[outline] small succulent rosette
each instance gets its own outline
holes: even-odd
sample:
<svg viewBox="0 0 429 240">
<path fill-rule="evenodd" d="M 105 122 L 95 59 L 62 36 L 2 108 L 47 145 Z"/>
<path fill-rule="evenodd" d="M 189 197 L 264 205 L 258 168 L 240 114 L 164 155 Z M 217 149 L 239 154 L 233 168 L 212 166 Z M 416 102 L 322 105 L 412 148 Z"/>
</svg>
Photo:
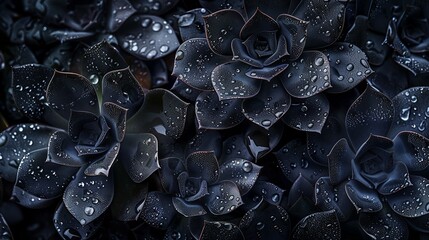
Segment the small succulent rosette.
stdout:
<svg viewBox="0 0 429 240">
<path fill-rule="evenodd" d="M 200 127 L 208 129 L 222 129 L 234 127 L 246 119 L 264 128 L 268 129 L 281 119 L 289 126 L 298 130 L 319 132 L 323 126 L 329 111 L 329 103 L 324 92 L 336 93 L 344 92 L 354 87 L 372 73 L 365 54 L 355 45 L 343 42 L 336 42 L 344 29 L 345 14 L 345 5 L 338 1 L 304 0 L 296 4 L 283 1 L 276 2 L 266 1 L 259 2 L 251 1 L 244 1 L 233 9 L 221 9 L 209 14 L 200 10 L 189 11 L 182 19 L 186 26 L 192 26 L 191 18 L 200 26 L 199 18 L 204 20 L 205 34 L 183 27 L 182 39 L 188 39 L 181 44 L 176 53 L 173 73 L 178 79 L 176 84 L 182 89 L 181 94 L 195 101 L 196 116 Z M 216 118 L 206 117 L 216 115 Z"/>
<path fill-rule="evenodd" d="M 61 236 L 73 235 L 85 239 L 90 238 L 101 224 L 107 209 L 111 210 L 112 218 L 124 221 L 137 220 L 148 193 L 147 179 L 160 167 L 158 161 L 158 141 L 155 135 L 173 138 L 180 136 L 184 128 L 188 104 L 182 101 L 167 90 L 157 89 L 146 92 L 132 74 L 119 53 L 106 42 L 102 42 L 87 49 L 82 59 L 82 74 L 56 71 L 42 65 L 31 64 L 14 68 L 13 89 L 16 102 L 20 110 L 29 117 L 48 124 L 19 124 L 4 131 L 1 135 L 0 157 L 5 164 L 1 166 L 1 177 L 8 181 L 15 182 L 13 197 L 21 205 L 31 208 L 43 208 L 62 197 L 62 202 L 57 209 L 54 218 L 55 227 Z"/>
<path fill-rule="evenodd" d="M 427 196 L 427 171 L 429 164 L 429 133 L 426 128 L 427 116 L 421 112 L 426 112 L 427 95 L 428 87 L 417 87 L 407 89 L 390 99 L 370 85 L 366 89 L 346 111 L 340 110 L 330 116 L 321 134 L 308 134 L 307 143 L 297 140 L 290 142 L 277 153 L 279 164 L 287 178 L 293 183 L 291 190 L 298 193 L 289 196 L 289 211 L 293 211 L 294 207 L 314 204 L 324 211 L 333 211 L 336 216 L 336 224 L 348 222 L 357 212 L 359 225 L 365 235 L 380 238 L 387 235 L 398 240 L 409 235 L 409 227 L 423 233 L 428 231 L 427 220 L 429 213 L 426 207 L 429 203 Z"/>
</svg>

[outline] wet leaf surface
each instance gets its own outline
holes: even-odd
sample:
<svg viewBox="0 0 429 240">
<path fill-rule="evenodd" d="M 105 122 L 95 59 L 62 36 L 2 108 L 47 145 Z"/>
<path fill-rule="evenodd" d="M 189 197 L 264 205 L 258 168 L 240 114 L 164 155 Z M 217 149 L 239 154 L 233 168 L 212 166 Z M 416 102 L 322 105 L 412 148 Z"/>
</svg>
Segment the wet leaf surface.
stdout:
<svg viewBox="0 0 429 240">
<path fill-rule="evenodd" d="M 332 211 L 319 212 L 309 215 L 301 220 L 295 227 L 292 234 L 292 239 L 341 239 L 341 235 L 340 224 L 334 210 L 330 210 Z"/>
</svg>

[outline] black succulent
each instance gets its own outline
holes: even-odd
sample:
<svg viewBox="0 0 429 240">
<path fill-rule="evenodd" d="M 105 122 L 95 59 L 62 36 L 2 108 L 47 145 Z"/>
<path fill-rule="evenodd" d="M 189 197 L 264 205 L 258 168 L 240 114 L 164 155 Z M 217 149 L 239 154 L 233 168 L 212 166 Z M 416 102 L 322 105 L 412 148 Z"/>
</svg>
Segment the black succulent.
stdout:
<svg viewBox="0 0 429 240">
<path fill-rule="evenodd" d="M 335 42 L 340 36 L 344 21 L 344 5 L 336 1 L 302 1 L 296 6 L 285 2 L 277 3 L 244 1 L 237 9 L 225 9 L 204 16 L 206 40 L 194 32 L 186 32 L 185 41 L 177 50 L 173 73 L 178 79 L 201 93 L 196 98 L 196 113 L 200 128 L 219 129 L 233 127 L 247 118 L 256 124 L 267 129 L 281 118 L 291 127 L 302 130 L 318 132 L 323 126 L 329 111 L 329 105 L 325 96 L 320 93 L 326 90 L 333 92 L 343 92 L 355 86 L 372 72 L 362 51 L 352 44 Z M 310 114 L 300 108 L 316 108 Z M 215 119 L 205 116 L 216 115 Z M 313 14 L 320 18 L 312 18 Z M 292 114 L 285 114 L 288 110 Z"/>
</svg>

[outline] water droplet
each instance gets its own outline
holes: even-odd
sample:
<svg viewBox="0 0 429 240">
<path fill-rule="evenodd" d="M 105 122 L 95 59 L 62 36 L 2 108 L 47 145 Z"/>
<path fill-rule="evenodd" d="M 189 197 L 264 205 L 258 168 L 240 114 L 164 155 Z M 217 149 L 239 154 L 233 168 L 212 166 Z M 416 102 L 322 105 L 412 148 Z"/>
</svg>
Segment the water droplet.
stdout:
<svg viewBox="0 0 429 240">
<path fill-rule="evenodd" d="M 308 107 L 304 105 L 304 106 L 301 107 L 301 111 L 304 112 L 306 112 L 308 109 Z"/>
<path fill-rule="evenodd" d="M 146 57 L 149 59 L 150 59 L 154 58 L 157 54 L 157 51 L 153 49 L 154 50 L 152 50 L 148 53 Z"/>
<path fill-rule="evenodd" d="M 175 58 L 175 60 L 180 60 L 184 58 L 184 52 L 182 50 L 178 50 L 176 53 Z"/>
<path fill-rule="evenodd" d="M 96 84 L 99 82 L 99 77 L 97 75 L 93 74 L 91 75 L 90 75 L 89 79 L 91 83 L 95 85 Z"/>
<path fill-rule="evenodd" d="M 311 128 L 315 125 L 313 123 L 309 123 L 307 126 L 309 128 Z"/>
<path fill-rule="evenodd" d="M 243 163 L 242 167 L 243 171 L 247 173 L 252 171 L 253 167 L 251 163 L 247 161 Z"/>
<path fill-rule="evenodd" d="M 171 238 L 174 240 L 178 240 L 182 237 L 181 236 L 180 232 L 178 232 L 174 231 L 171 235 Z"/>
<path fill-rule="evenodd" d="M 84 211 L 86 215 L 90 216 L 94 214 L 94 210 L 95 211 L 93 207 L 85 207 Z"/>
<path fill-rule="evenodd" d="M 260 123 L 264 126 L 270 126 L 271 125 L 271 121 L 269 120 L 264 120 Z"/>
<path fill-rule="evenodd" d="M 146 19 L 143 19 L 142 24 L 141 22 L 142 27 L 146 28 L 147 27 L 151 24 L 152 20 L 148 18 L 144 18 Z"/>
<path fill-rule="evenodd" d="M 416 103 L 417 101 L 417 97 L 414 95 L 411 96 L 411 101 L 412 103 Z"/>
<path fill-rule="evenodd" d="M 273 195 L 271 199 L 272 201 L 276 203 L 277 202 L 278 202 L 280 198 L 279 193 L 278 195 L 277 193 Z"/>
<path fill-rule="evenodd" d="M 340 81 L 344 80 L 344 76 L 343 75 L 339 75 L 341 76 L 338 76 L 337 80 Z"/>
<path fill-rule="evenodd" d="M 195 14 L 191 13 L 188 13 L 181 15 L 178 20 L 178 24 L 180 27 L 184 27 L 192 25 L 195 20 Z"/>
<path fill-rule="evenodd" d="M 162 45 L 159 50 L 160 50 L 160 52 L 164 53 L 168 51 L 169 49 L 169 47 L 165 45 Z"/>
<path fill-rule="evenodd" d="M 407 121 L 409 118 L 410 112 L 410 108 L 412 107 L 406 107 L 408 108 L 403 108 L 400 113 L 400 117 L 403 121 Z"/>
<path fill-rule="evenodd" d="M 2 146 L 6 143 L 7 139 L 8 138 L 4 135 L 1 135 L 0 138 L 0 146 Z"/>
<path fill-rule="evenodd" d="M 257 230 L 262 230 L 265 226 L 262 222 L 258 222 L 256 225 Z"/>
<path fill-rule="evenodd" d="M 426 128 L 426 121 L 424 120 L 422 121 L 421 122 L 418 127 L 418 130 L 423 132 Z"/>
<path fill-rule="evenodd" d="M 309 79 L 313 82 L 316 82 L 318 78 L 318 76 L 314 75 L 314 76 L 310 78 L 312 79 Z"/>
<path fill-rule="evenodd" d="M 366 59 L 361 59 L 360 61 L 361 65 L 365 67 L 365 68 L 369 68 L 369 65 Z"/>
<path fill-rule="evenodd" d="M 160 31 L 162 29 L 162 25 L 159 23 L 157 22 L 152 25 L 152 30 L 156 32 Z"/>
<path fill-rule="evenodd" d="M 348 71 L 352 71 L 354 69 L 354 65 L 352 63 L 348 63 L 350 64 L 347 64 L 346 68 Z"/>
<path fill-rule="evenodd" d="M 80 222 L 81 225 L 85 225 L 86 224 L 86 220 L 85 219 L 81 219 Z"/>
<path fill-rule="evenodd" d="M 324 64 L 324 59 L 322 57 L 318 57 L 317 59 L 316 57 L 315 64 L 316 66 L 320 66 Z"/>
</svg>

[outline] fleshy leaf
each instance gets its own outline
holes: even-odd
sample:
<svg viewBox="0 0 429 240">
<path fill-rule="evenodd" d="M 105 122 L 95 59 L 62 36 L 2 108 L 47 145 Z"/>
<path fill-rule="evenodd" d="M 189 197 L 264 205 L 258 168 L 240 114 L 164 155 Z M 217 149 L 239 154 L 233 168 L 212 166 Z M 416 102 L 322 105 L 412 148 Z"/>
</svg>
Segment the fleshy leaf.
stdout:
<svg viewBox="0 0 429 240">
<path fill-rule="evenodd" d="M 55 71 L 49 84 L 47 89 L 46 96 L 49 106 L 65 119 L 69 119 L 72 110 L 76 110 L 90 112 L 97 115 L 99 114 L 97 95 L 95 90 L 90 81 L 83 76 L 75 73 Z"/>
<path fill-rule="evenodd" d="M 263 82 L 261 89 L 257 95 L 253 98 L 245 99 L 242 105 L 243 111 L 244 116 L 254 123 L 266 129 L 268 129 L 280 119 L 288 110 L 291 105 L 291 99 L 290 95 L 286 92 L 279 81 L 272 81 L 270 82 Z"/>
<path fill-rule="evenodd" d="M 15 188 L 23 190 L 32 195 L 44 199 L 51 199 L 59 197 L 72 179 L 73 175 L 77 172 L 77 168 L 62 166 L 54 163 L 46 162 L 47 152 L 47 148 L 37 150 L 30 152 L 24 156 L 20 165 L 19 166 L 16 179 Z M 14 191 L 14 195 L 21 194 Z"/>
<path fill-rule="evenodd" d="M 173 199 L 172 197 L 172 202 L 176 210 L 177 211 L 187 218 L 190 217 L 205 215 L 207 213 L 204 208 L 200 205 L 194 203 L 188 202 L 182 199 L 183 198 L 174 197 Z"/>
<path fill-rule="evenodd" d="M 120 148 L 120 143 L 114 143 L 102 158 L 93 162 L 91 162 L 85 170 L 85 174 L 89 176 L 92 176 L 103 175 L 107 177 L 114 162 L 117 158 Z"/>
<path fill-rule="evenodd" d="M 261 11 L 260 11 L 258 7 L 253 15 L 249 17 L 245 24 L 242 28 L 240 32 L 240 38 L 242 39 L 246 39 L 252 35 L 267 31 L 268 32 L 274 31 L 278 30 L 278 26 L 276 22 L 273 18 Z"/>
<path fill-rule="evenodd" d="M 84 172 L 86 168 L 82 167 L 76 175 L 76 176 L 70 183 L 66 189 L 63 196 L 63 202 L 68 210 L 79 222 L 83 226 L 97 219 L 108 208 L 112 201 L 114 193 L 114 180 L 112 176 L 108 177 L 102 175 L 94 176 L 86 176 Z"/>
<path fill-rule="evenodd" d="M 60 130 L 48 126 L 35 124 L 18 124 L 3 131 L 0 135 L 0 161 L 1 165 L 0 170 L 0 174 L 2 178 L 10 182 L 14 182 L 15 180 L 18 167 L 21 161 L 27 153 L 47 147 L 51 134 L 58 130 Z"/>
<path fill-rule="evenodd" d="M 97 232 L 98 228 L 103 224 L 101 218 L 84 225 L 81 225 L 79 221 L 74 218 L 66 208 L 64 203 L 61 203 L 55 212 L 53 219 L 54 224 L 55 228 L 60 236 L 64 239 L 89 239 L 94 236 Z"/>
<path fill-rule="evenodd" d="M 270 205 L 264 206 L 262 205 L 256 209 L 248 211 L 243 217 L 240 222 L 240 227 L 246 239 L 255 239 L 259 240 L 266 239 L 288 239 L 290 232 L 290 220 L 288 214 L 285 209 L 279 206 Z"/>
<path fill-rule="evenodd" d="M 394 144 L 394 148 L 393 157 L 396 161 L 400 161 L 406 164 L 409 171 L 421 171 L 425 169 L 429 166 L 429 139 L 417 133 L 413 132 L 404 131 L 399 133 L 393 140 Z"/>
<path fill-rule="evenodd" d="M 412 185 L 407 187 L 396 193 L 386 196 L 388 203 L 395 213 L 405 217 L 409 217 L 413 218 L 418 217 L 429 214 L 429 194 L 428 196 L 429 188 L 429 180 L 423 177 L 417 176 L 410 176 L 411 181 Z"/>
<path fill-rule="evenodd" d="M 149 192 L 146 199 L 141 212 L 144 212 L 140 216 L 147 224 L 153 227 L 160 229 L 165 229 L 169 226 L 175 215 L 175 210 L 172 202 L 171 197 L 161 192 L 153 191 Z"/>
<path fill-rule="evenodd" d="M 308 26 L 308 37 L 306 43 L 306 48 L 319 48 L 328 46 L 336 41 L 339 37 L 344 27 L 345 15 L 345 5 L 339 1 L 312 0 L 310 1 L 301 1 L 293 13 L 294 16 L 303 20 L 311 22 Z"/>
<path fill-rule="evenodd" d="M 144 97 L 144 93 L 143 89 L 131 72 L 129 68 L 108 72 L 103 78 L 103 83 L 102 90 L 103 94 L 102 98 L 104 103 L 108 102 L 112 102 L 128 110 L 127 113 L 128 117 L 131 117 L 140 107 L 143 102 Z"/>
<path fill-rule="evenodd" d="M 287 43 L 287 49 L 289 54 L 288 59 L 292 61 L 297 59 L 302 53 L 304 49 L 306 43 L 307 35 L 307 29 L 309 22 L 300 19 L 290 15 L 282 13 L 277 18 L 277 22 L 280 28 L 280 31 L 285 38 Z"/>
<path fill-rule="evenodd" d="M 299 174 L 299 175 L 293 183 L 290 189 L 288 197 L 288 201 L 287 205 L 289 208 L 298 205 L 305 199 L 311 200 L 313 206 L 315 204 L 314 183 L 310 183 L 302 174 Z"/>
<path fill-rule="evenodd" d="M 329 164 L 328 163 L 329 171 L 329 179 L 332 185 L 337 185 L 344 181 L 351 176 L 352 172 L 351 165 L 351 160 L 356 156 L 345 138 L 341 138 L 334 146 L 331 150 L 327 156 Z"/>
<path fill-rule="evenodd" d="M 384 206 L 382 210 L 374 213 L 363 213 L 359 214 L 359 225 L 368 236 L 374 239 L 382 239 L 380 238 L 399 240 L 406 240 L 409 236 L 409 232 L 408 228 L 407 223 L 404 219 L 397 215 L 390 209 Z"/>
<path fill-rule="evenodd" d="M 146 179 L 154 172 L 160 168 L 158 160 L 158 143 L 157 138 L 153 135 L 149 133 L 143 133 L 139 134 L 127 134 L 121 144 L 121 149 L 118 158 L 126 170 L 129 176 L 134 182 L 139 183 L 143 182 Z"/>
<path fill-rule="evenodd" d="M 107 123 L 112 127 L 111 130 L 113 133 L 114 138 L 115 136 L 115 141 L 122 142 L 123 138 L 124 140 L 126 126 L 126 122 L 128 114 L 128 109 L 121 107 L 121 106 L 111 102 L 105 102 L 102 106 L 102 114 L 104 117 Z"/>
<path fill-rule="evenodd" d="M 256 161 L 272 151 L 277 145 L 281 139 L 283 132 L 284 128 L 283 124 L 278 123 L 274 125 L 268 129 L 261 128 L 255 125 L 248 126 L 244 135 L 244 140 L 247 147 L 250 152 L 253 156 Z"/>
<path fill-rule="evenodd" d="M 8 225 L 8 224 L 2 214 L 0 214 L 0 235 L 5 239 L 13 239 L 12 233 Z"/>
<path fill-rule="evenodd" d="M 315 187 L 315 195 L 316 205 L 320 207 L 322 210 L 326 211 L 331 210 L 335 210 L 336 215 L 340 221 L 345 221 L 349 219 L 352 214 L 352 204 L 346 194 L 346 189 L 345 191 L 344 183 L 336 186 L 331 185 L 329 177 L 322 177 L 317 180 Z"/>
<path fill-rule="evenodd" d="M 225 9 L 213 13 L 208 15 L 204 17 L 207 40 L 212 51 L 218 54 L 223 55 L 232 55 L 231 46 L 231 41 L 235 38 L 239 38 L 239 34 L 241 30 L 245 23 L 243 18 L 240 13 L 234 10 L 229 9 Z"/>
<path fill-rule="evenodd" d="M 114 184 L 115 193 L 110 207 L 114 219 L 121 221 L 137 221 L 141 213 L 144 202 L 148 193 L 148 186 L 147 182 L 137 183 L 130 178 L 127 173 L 125 169 L 121 166 L 115 166 L 114 171 L 114 175 L 116 179 L 120 179 L 120 181 L 116 180 Z"/>
<path fill-rule="evenodd" d="M 249 77 L 255 79 L 259 79 L 269 81 L 282 72 L 288 67 L 288 63 L 283 63 L 279 64 L 273 64 L 270 66 L 266 66 L 262 68 L 258 68 L 252 67 L 247 70 L 245 74 Z"/>
<path fill-rule="evenodd" d="M 246 12 L 248 17 L 252 16 L 257 10 L 258 9 L 263 12 L 267 14 L 273 18 L 275 18 L 281 14 L 287 12 L 288 12 L 289 6 L 289 1 L 281 1 L 261 0 L 244 0 L 245 13 Z"/>
<path fill-rule="evenodd" d="M 182 135 L 185 126 L 186 120 L 188 103 L 186 103 L 169 91 L 162 89 L 153 89 L 146 94 L 144 103 L 137 113 L 129 120 L 127 122 L 127 131 L 132 133 L 147 132 L 151 132 L 172 137 L 176 139 Z"/>
<path fill-rule="evenodd" d="M 356 180 L 352 179 L 346 183 L 345 188 L 348 197 L 358 212 L 376 212 L 382 210 L 383 205 L 379 197 L 377 192 L 373 189 L 368 188 Z"/>
<path fill-rule="evenodd" d="M 206 152 L 213 151 L 216 158 L 221 155 L 222 145 L 222 137 L 219 131 L 211 130 L 206 130 L 202 129 L 204 130 L 198 130 L 194 137 L 189 141 L 185 148 L 184 155 L 184 156 L 188 156 L 192 153 L 197 152 Z"/>
<path fill-rule="evenodd" d="M 117 0 L 113 1 L 109 1 L 108 4 L 109 4 L 107 8 L 108 9 L 107 14 L 107 28 L 109 32 L 114 32 L 119 29 L 124 22 L 132 15 L 137 11 L 133 8 L 133 6 L 127 1 L 129 0 Z"/>
<path fill-rule="evenodd" d="M 319 93 L 331 87 L 330 78 L 330 70 L 328 58 L 322 52 L 316 51 L 304 51 L 298 59 L 290 64 L 278 77 L 282 82 L 288 93 L 294 97 L 301 98 L 306 98 Z"/>
<path fill-rule="evenodd" d="M 240 193 L 239 189 L 235 183 L 231 181 L 222 181 L 218 183 L 209 187 L 208 189 L 209 195 L 205 197 L 205 201 L 206 205 L 212 214 L 217 215 L 223 215 L 231 212 L 241 205 L 243 204 Z"/>
<path fill-rule="evenodd" d="M 235 135 L 228 138 L 223 141 L 222 154 L 219 163 L 223 163 L 236 158 L 245 159 L 252 161 L 253 157 L 250 152 L 247 148 L 244 141 L 243 137 L 240 133 L 239 135 Z"/>
<path fill-rule="evenodd" d="M 330 239 L 334 240 L 337 239 L 341 239 L 341 230 L 339 221 L 336 214 L 335 210 L 331 210 L 329 211 L 319 212 L 311 214 L 300 220 L 293 230 L 292 238 L 295 239 L 309 240 L 312 239 Z"/>
<path fill-rule="evenodd" d="M 257 179 L 260 171 L 262 167 L 255 164 L 247 160 L 243 159 L 234 159 L 236 160 L 231 160 L 222 164 L 219 168 L 219 181 L 225 180 L 229 180 L 234 182 L 240 190 L 240 195 L 244 195 L 251 190 Z"/>
<path fill-rule="evenodd" d="M 72 140 L 68 134 L 62 131 L 57 131 L 52 133 L 49 140 L 48 149 L 48 155 L 46 161 L 66 166 L 78 167 L 85 164 L 84 158 L 80 157 L 78 152 L 75 147 L 77 146 L 72 141 Z"/>
<path fill-rule="evenodd" d="M 139 12 L 147 14 L 156 15 L 162 15 L 164 14 L 176 6 L 176 4 L 180 1 L 176 0 L 160 0 L 156 1 L 148 0 L 130 0 L 130 1 L 137 10 Z"/>
<path fill-rule="evenodd" d="M 415 75 L 422 74 L 427 74 L 429 71 L 429 61 L 422 57 L 415 55 L 411 55 L 411 57 L 401 56 L 395 56 L 393 57 L 394 61 L 398 63 L 400 65 L 408 70 Z"/>
<path fill-rule="evenodd" d="M 251 191 L 254 195 L 255 196 L 259 196 L 267 202 L 273 205 L 280 205 L 285 191 L 279 187 L 272 183 L 266 181 L 258 180 L 254 185 Z"/>
<path fill-rule="evenodd" d="M 387 174 L 388 176 L 386 180 L 377 187 L 378 192 L 383 195 L 386 195 L 394 193 L 400 191 L 405 188 L 411 185 L 410 179 L 407 167 L 406 166 L 403 162 L 395 162 L 393 167 Z"/>
<path fill-rule="evenodd" d="M 339 139 L 348 137 L 344 126 L 344 122 L 330 115 L 334 114 L 330 114 L 327 118 L 323 127 L 321 133 L 313 132 L 307 132 L 307 142 L 308 152 L 310 156 L 315 162 L 325 166 L 329 165 L 328 164 L 328 158 L 327 156 L 329 152 Z"/>
<path fill-rule="evenodd" d="M 177 77 L 182 81 L 196 89 L 203 90 L 213 90 L 211 79 L 212 72 L 215 67 L 228 61 L 229 58 L 217 55 L 211 51 L 205 38 L 195 38 L 186 41 L 180 45 L 177 51 L 176 51 L 174 68 L 172 74 Z"/>
<path fill-rule="evenodd" d="M 204 21 L 203 17 L 207 15 L 209 12 L 204 8 L 195 8 L 197 9 L 192 9 L 181 15 L 180 16 L 178 20 L 178 24 L 181 38 L 183 42 L 184 41 L 194 38 L 205 38 L 205 32 Z"/>
<path fill-rule="evenodd" d="M 173 86 L 170 90 L 179 97 L 180 97 L 186 101 L 193 102 L 195 102 L 198 96 L 202 91 L 194 88 L 188 85 L 181 80 L 180 79 L 176 79 Z"/>
<path fill-rule="evenodd" d="M 247 76 L 246 73 L 249 68 L 249 66 L 243 63 L 237 61 L 233 61 L 219 65 L 212 70 L 211 77 L 211 81 L 214 89 L 218 95 L 221 100 L 233 99 L 238 98 L 240 99 L 245 98 L 249 98 L 255 96 L 260 90 L 262 81 L 258 79 L 252 78 Z"/>
<path fill-rule="evenodd" d="M 328 115 L 330 109 L 329 100 L 322 94 L 318 94 L 304 99 L 293 99 L 290 107 L 286 114 L 282 118 L 283 122 L 287 125 L 293 128 L 301 131 L 312 132 L 320 133 L 322 130 Z"/>
<path fill-rule="evenodd" d="M 244 238 L 243 234 L 239 228 L 234 224 L 227 222 L 216 222 L 204 221 L 204 225 L 201 234 L 199 238 L 201 240 L 214 240 L 218 239 L 229 240 L 244 240 Z"/>
<path fill-rule="evenodd" d="M 199 128 L 210 129 L 224 129 L 233 127 L 237 125 L 242 122 L 245 118 L 241 112 L 241 108 L 242 100 L 240 99 L 223 100 L 219 100 L 218 96 L 216 92 L 202 92 L 198 97 L 195 104 L 196 112 L 196 117 L 198 122 Z"/>
<path fill-rule="evenodd" d="M 32 119 L 41 120 L 45 112 L 45 111 L 49 111 L 46 107 L 45 102 L 46 104 L 45 92 L 47 88 L 49 82 L 54 72 L 51 68 L 42 65 L 34 64 L 26 64 L 28 65 L 19 66 L 12 69 L 13 79 L 12 87 L 14 99 L 18 109 L 28 117 Z"/>
<path fill-rule="evenodd" d="M 363 51 L 356 46 L 350 43 L 343 43 L 336 43 L 332 45 L 323 51 L 323 53 L 329 56 L 330 74 L 330 78 L 332 86 L 333 87 L 326 91 L 333 93 L 338 93 L 347 91 L 353 88 L 361 82 L 371 74 L 373 73 L 373 71 L 368 63 L 368 59 Z"/>
<path fill-rule="evenodd" d="M 429 109 L 427 105 L 429 101 L 429 87 L 414 87 L 405 90 L 400 93 L 392 99 L 393 105 L 395 110 L 395 114 L 393 116 L 392 126 L 389 132 L 389 136 L 393 137 L 397 134 L 402 131 L 412 131 L 417 132 L 425 137 L 429 137 Z"/>
<path fill-rule="evenodd" d="M 172 157 L 168 158 L 165 158 L 160 160 L 160 172 L 159 170 L 161 183 L 164 189 L 167 193 L 174 193 L 179 192 L 179 189 L 177 181 L 178 176 L 183 172 L 187 171 L 186 170 L 184 165 L 180 159 Z"/>
<path fill-rule="evenodd" d="M 145 60 L 159 59 L 167 55 L 176 50 L 179 45 L 179 42 L 171 26 L 166 21 L 159 17 L 150 15 L 135 15 L 128 19 L 116 33 L 119 44 L 125 51 L 138 58 Z"/>
<path fill-rule="evenodd" d="M 298 140 L 292 140 L 279 150 L 275 155 L 278 161 L 280 167 L 286 177 L 290 182 L 294 182 L 298 178 L 300 174 L 303 174 L 311 183 L 315 183 L 320 177 L 329 175 L 326 168 L 316 164 L 311 159 L 308 155 L 306 147 L 306 144 Z"/>
<path fill-rule="evenodd" d="M 392 103 L 387 97 L 373 88 L 372 86 L 368 85 L 366 89 L 350 107 L 347 113 L 345 123 L 346 121 L 346 129 L 350 140 L 355 150 L 357 150 L 368 138 L 371 134 L 385 136 L 394 117 L 394 111 Z"/>
<path fill-rule="evenodd" d="M 190 177 L 200 178 L 207 181 L 208 184 L 212 184 L 218 180 L 219 174 L 219 167 L 217 159 L 213 151 L 203 152 L 205 151 L 199 151 L 201 152 L 196 152 L 189 155 L 186 160 L 186 167 Z"/>
</svg>

